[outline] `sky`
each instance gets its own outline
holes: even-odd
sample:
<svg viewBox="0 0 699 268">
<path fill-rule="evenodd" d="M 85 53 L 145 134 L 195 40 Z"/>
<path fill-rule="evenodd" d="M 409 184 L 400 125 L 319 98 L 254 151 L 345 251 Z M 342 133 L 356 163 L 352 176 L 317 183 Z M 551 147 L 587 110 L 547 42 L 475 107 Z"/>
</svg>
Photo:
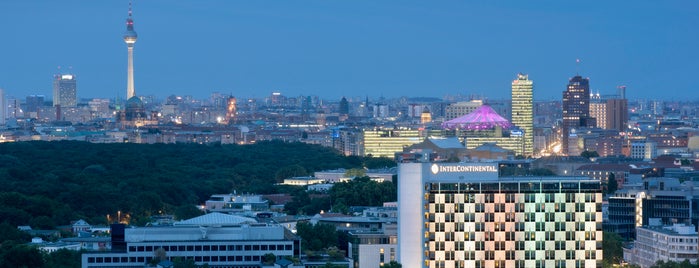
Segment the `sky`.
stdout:
<svg viewBox="0 0 699 268">
<path fill-rule="evenodd" d="M 329 99 L 348 97 L 442 97 L 448 95 L 478 95 L 490 99 L 510 98 L 511 82 L 519 72 L 526 73 L 533 82 L 535 100 L 560 100 L 569 78 L 577 74 L 590 78 L 591 91 L 603 94 L 616 94 L 616 86 L 625 85 L 629 99 L 699 100 L 699 92 L 696 88 L 699 54 L 699 1 L 688 0 L 664 1 L 637 0 L 633 1 L 454 1 L 368 0 L 334 1 L 321 0 L 287 1 L 202 0 L 196 1 L 134 0 L 133 19 L 138 38 L 134 52 L 136 95 L 153 95 L 162 98 L 175 94 L 204 98 L 215 92 L 242 97 L 264 97 L 278 91 L 287 96 L 314 95 Z M 129 1 L 45 0 L 2 0 L 0 22 L 5 33 L 0 42 L 0 86 L 8 95 L 20 98 L 34 94 L 52 95 L 52 76 L 60 72 L 75 74 L 78 80 L 78 98 L 113 98 L 126 96 L 127 50 L 123 38 Z"/>
</svg>

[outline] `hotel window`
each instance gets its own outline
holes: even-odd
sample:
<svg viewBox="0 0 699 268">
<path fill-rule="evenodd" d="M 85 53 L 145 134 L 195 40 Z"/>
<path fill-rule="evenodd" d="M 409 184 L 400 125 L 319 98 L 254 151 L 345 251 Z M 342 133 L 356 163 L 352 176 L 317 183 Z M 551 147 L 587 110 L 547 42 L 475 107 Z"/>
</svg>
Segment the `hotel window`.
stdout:
<svg viewBox="0 0 699 268">
<path fill-rule="evenodd" d="M 544 226 L 545 228 L 544 222 L 537 222 L 535 223 L 536 229 L 534 230 L 539 231 L 544 231 Z"/>
<path fill-rule="evenodd" d="M 501 204 L 494 204 L 495 211 L 493 212 L 505 212 L 505 204 L 503 203 L 499 203 Z"/>
<path fill-rule="evenodd" d="M 544 250 L 545 248 L 545 242 L 543 241 L 536 241 L 535 244 L 536 250 Z"/>
<path fill-rule="evenodd" d="M 515 244 L 515 250 L 524 250 L 525 248 L 524 249 L 525 242 L 523 241 L 516 241 Z"/>
<path fill-rule="evenodd" d="M 526 250 L 525 253 L 525 259 L 528 260 L 532 260 L 536 258 L 536 255 L 534 250 Z"/>
<path fill-rule="evenodd" d="M 484 250 L 485 246 L 485 242 L 483 241 L 476 241 L 475 244 L 475 249 L 478 251 L 480 251 Z"/>
<path fill-rule="evenodd" d="M 483 233 L 485 234 L 485 241 L 494 241 L 495 237 L 494 232 L 487 232 Z"/>
<path fill-rule="evenodd" d="M 515 233 L 513 232 L 506 232 L 505 235 L 506 239 L 504 240 L 509 241 L 514 241 L 515 239 Z"/>
<path fill-rule="evenodd" d="M 477 222 L 476 224 L 475 222 L 475 231 L 480 232 L 480 231 L 484 231 L 485 227 L 485 223 L 481 222 Z"/>
</svg>

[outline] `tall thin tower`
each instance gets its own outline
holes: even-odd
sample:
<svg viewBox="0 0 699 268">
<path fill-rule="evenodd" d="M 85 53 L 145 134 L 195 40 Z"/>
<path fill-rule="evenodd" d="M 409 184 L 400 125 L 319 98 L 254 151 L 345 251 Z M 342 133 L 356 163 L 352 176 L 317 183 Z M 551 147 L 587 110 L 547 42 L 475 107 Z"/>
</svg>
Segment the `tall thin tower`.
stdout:
<svg viewBox="0 0 699 268">
<path fill-rule="evenodd" d="M 137 34 L 134 30 L 134 25 L 132 17 L 132 12 L 131 1 L 129 5 L 128 17 L 126 23 L 127 28 L 125 33 L 123 37 L 124 41 L 127 45 L 128 50 L 127 89 L 127 100 L 135 96 L 134 79 L 133 56 L 133 51 L 134 45 L 137 39 Z"/>
<path fill-rule="evenodd" d="M 512 123 L 524 131 L 524 145 L 523 152 L 524 156 L 533 156 L 533 85 L 533 81 L 528 79 L 528 75 L 520 73 L 512 83 L 511 109 L 512 117 Z"/>
</svg>

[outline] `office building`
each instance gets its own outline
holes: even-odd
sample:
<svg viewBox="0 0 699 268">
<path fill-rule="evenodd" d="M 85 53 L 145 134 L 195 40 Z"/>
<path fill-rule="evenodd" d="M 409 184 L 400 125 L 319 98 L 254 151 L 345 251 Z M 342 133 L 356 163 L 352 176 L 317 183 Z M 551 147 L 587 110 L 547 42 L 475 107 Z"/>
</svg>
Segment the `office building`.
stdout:
<svg viewBox="0 0 699 268">
<path fill-rule="evenodd" d="M 631 249 L 624 248 L 624 259 L 631 264 L 635 264 L 643 268 L 648 268 L 653 266 L 659 261 L 680 263 L 686 260 L 695 265 L 699 257 L 699 241 L 695 227 L 692 225 L 679 224 L 667 225 L 664 226 L 658 222 L 650 226 L 637 228 L 637 238 Z"/>
<path fill-rule="evenodd" d="M 614 232 L 627 239 L 636 237 L 636 228 L 649 225 L 654 219 L 665 225 L 670 225 L 675 223 L 696 224 L 699 219 L 696 206 L 699 199 L 692 194 L 692 185 L 681 185 L 678 179 L 668 178 L 648 178 L 643 180 L 643 185 L 638 187 L 626 186 L 622 189 L 618 190 L 609 198 L 608 221 L 604 223 L 604 231 Z"/>
<path fill-rule="evenodd" d="M 607 129 L 607 102 L 603 99 L 599 93 L 595 94 L 591 94 L 590 99 L 590 107 L 589 109 L 590 113 L 590 117 L 596 118 L 596 128 Z"/>
<path fill-rule="evenodd" d="M 64 107 L 77 107 L 77 81 L 75 76 L 71 74 L 60 74 L 54 76 L 53 87 L 53 106 Z"/>
<path fill-rule="evenodd" d="M 380 268 L 384 265 L 393 261 L 397 261 L 397 237 L 396 224 L 385 225 L 381 230 L 372 230 L 368 231 L 354 230 L 348 232 L 349 238 L 348 255 L 352 260 L 354 268 Z"/>
<path fill-rule="evenodd" d="M 466 102 L 459 102 L 451 104 L 445 107 L 445 119 L 448 120 L 454 119 L 468 114 L 472 112 L 478 108 L 483 104 L 483 100 L 474 100 Z"/>
<path fill-rule="evenodd" d="M 586 178 L 568 177 L 499 177 L 497 163 L 401 163 L 399 167 L 398 192 L 399 215 L 398 238 L 398 262 L 405 267 L 443 267 L 447 268 L 464 267 L 602 267 L 602 198 L 600 182 Z"/>
<path fill-rule="evenodd" d="M 524 146 L 522 156 L 533 156 L 533 139 L 534 135 L 533 124 L 533 81 L 528 79 L 528 75 L 520 73 L 512 83 L 512 94 L 511 99 L 512 103 L 511 118 L 511 123 L 520 128 L 523 133 Z"/>
<path fill-rule="evenodd" d="M 363 150 L 364 156 L 370 155 L 374 157 L 383 157 L 394 158 L 396 152 L 402 152 L 404 148 L 421 142 L 428 136 L 441 136 L 441 130 L 429 130 L 407 129 L 371 129 L 363 131 Z"/>
<path fill-rule="evenodd" d="M 573 130 L 583 126 L 587 126 L 594 122 L 589 115 L 590 103 L 589 82 L 589 78 L 584 78 L 578 75 L 570 79 L 566 91 L 563 92 L 562 110 L 563 116 L 563 121 L 561 143 L 561 152 L 565 155 L 569 155 L 569 142 L 568 137 Z"/>
<path fill-rule="evenodd" d="M 193 259 L 197 265 L 206 265 L 213 268 L 240 268 L 259 267 L 263 254 L 272 253 L 279 259 L 286 257 L 293 257 L 298 258 L 300 254 L 300 240 L 283 226 L 256 223 L 255 219 L 218 213 L 210 213 L 193 219 L 177 222 L 172 226 L 126 228 L 122 225 L 114 225 L 111 232 L 112 240 L 112 251 L 82 253 L 82 268 L 101 267 L 143 267 L 147 263 L 154 261 L 160 251 L 165 254 L 160 261 L 174 261 L 178 259 Z"/>
<path fill-rule="evenodd" d="M 608 99 L 606 102 L 606 129 L 621 131 L 626 131 L 627 127 L 626 125 L 628 120 L 628 101 L 625 99 Z"/>
</svg>

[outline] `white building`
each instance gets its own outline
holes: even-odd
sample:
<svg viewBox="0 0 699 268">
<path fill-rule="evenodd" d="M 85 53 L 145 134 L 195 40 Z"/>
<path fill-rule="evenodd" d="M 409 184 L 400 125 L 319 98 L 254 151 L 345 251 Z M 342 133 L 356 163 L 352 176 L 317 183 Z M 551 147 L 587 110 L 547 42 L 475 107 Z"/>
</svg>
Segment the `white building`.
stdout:
<svg viewBox="0 0 699 268">
<path fill-rule="evenodd" d="M 645 161 L 649 161 L 657 157 L 657 143 L 649 141 L 636 141 L 631 143 L 631 158 L 643 159 Z"/>
<path fill-rule="evenodd" d="M 282 226 L 256 223 L 254 219 L 218 213 L 211 213 L 199 217 L 175 223 L 175 226 L 161 227 L 147 227 L 125 228 L 121 236 L 118 227 L 112 231 L 112 252 L 83 253 L 82 258 L 82 268 L 103 267 L 142 267 L 154 259 L 157 251 L 164 250 L 167 260 L 172 261 L 179 259 L 193 259 L 197 265 L 207 264 L 213 268 L 242 268 L 259 267 L 263 255 L 270 253 L 274 254 L 278 259 L 286 257 L 300 257 L 300 241 Z"/>
<path fill-rule="evenodd" d="M 624 259 L 629 263 L 638 265 L 643 268 L 647 268 L 652 266 L 658 261 L 663 261 L 682 262 L 688 259 L 691 263 L 696 264 L 699 257 L 699 239 L 695 227 L 692 225 L 676 224 L 671 226 L 660 226 L 659 220 L 654 222 L 651 226 L 638 227 L 636 231 L 636 240 L 633 248 L 629 249 L 624 248 Z"/>
<path fill-rule="evenodd" d="M 257 211 L 265 211 L 269 209 L 269 202 L 258 195 L 240 194 L 233 193 L 231 194 L 213 194 L 205 203 L 205 207 L 207 211 L 216 212 L 228 212 L 226 213 L 234 212 Z"/>
<path fill-rule="evenodd" d="M 396 224 L 384 225 L 383 230 L 377 231 L 352 231 L 348 234 L 350 235 L 349 250 L 348 255 L 352 260 L 354 268 L 379 268 L 383 265 L 397 260 L 397 235 Z"/>
<path fill-rule="evenodd" d="M 399 217 L 398 224 L 398 262 L 405 267 L 446 268 L 469 267 L 599 267 L 602 261 L 602 202 L 601 185 L 599 181 L 575 177 L 499 177 L 497 163 L 403 163 L 399 165 L 398 194 Z"/>
</svg>

